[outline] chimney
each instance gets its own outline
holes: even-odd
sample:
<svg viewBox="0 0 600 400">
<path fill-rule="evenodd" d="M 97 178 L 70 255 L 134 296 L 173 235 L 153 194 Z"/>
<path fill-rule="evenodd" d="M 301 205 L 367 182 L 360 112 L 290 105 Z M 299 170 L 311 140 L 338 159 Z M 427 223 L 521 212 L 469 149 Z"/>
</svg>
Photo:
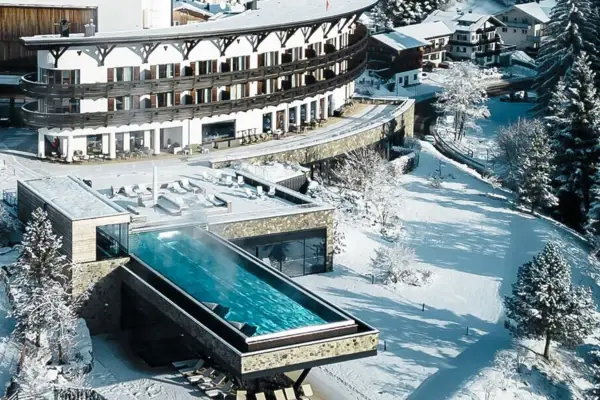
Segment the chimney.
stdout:
<svg viewBox="0 0 600 400">
<path fill-rule="evenodd" d="M 69 21 L 64 18 L 59 22 L 60 37 L 69 37 Z"/>
<path fill-rule="evenodd" d="M 257 0 L 251 0 L 250 5 L 250 9 L 253 10 L 257 10 L 258 6 L 257 8 Z"/>
<path fill-rule="evenodd" d="M 471 8 L 470 10 L 469 8 L 468 13 L 471 14 L 472 12 Z"/>
<path fill-rule="evenodd" d="M 89 24 L 86 24 L 85 27 L 85 35 L 86 37 L 95 36 L 95 32 L 96 28 L 93 18 L 92 20 L 91 18 Z"/>
</svg>

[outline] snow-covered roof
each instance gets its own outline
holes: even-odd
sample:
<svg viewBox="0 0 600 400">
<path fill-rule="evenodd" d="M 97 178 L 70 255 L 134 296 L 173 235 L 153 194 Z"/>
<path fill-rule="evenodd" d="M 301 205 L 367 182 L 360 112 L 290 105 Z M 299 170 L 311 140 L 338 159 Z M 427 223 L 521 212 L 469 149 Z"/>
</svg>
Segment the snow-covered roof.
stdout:
<svg viewBox="0 0 600 400">
<path fill-rule="evenodd" d="M 534 2 L 523 4 L 518 4 L 513 7 L 518 9 L 529 15 L 542 23 L 548 23 L 550 20 L 550 14 L 552 9 L 556 4 L 556 0 L 545 0 L 538 3 Z"/>
<path fill-rule="evenodd" d="M 400 27 L 394 28 L 394 31 L 409 36 L 425 40 L 437 37 L 451 35 L 454 31 L 443 21 L 432 21 Z"/>
<path fill-rule="evenodd" d="M 184 10 L 199 14 L 210 17 L 214 14 L 205 7 L 203 7 L 202 3 L 197 2 L 192 0 L 184 0 L 182 1 L 178 1 L 174 2 L 173 9 L 175 11 Z"/>
<path fill-rule="evenodd" d="M 454 31 L 456 30 L 474 32 L 481 28 L 485 22 L 490 22 L 497 26 L 502 26 L 506 25 L 492 15 L 486 14 L 480 14 L 468 12 L 466 13 L 454 11 L 446 11 L 436 10 L 425 19 L 424 22 L 436 22 L 440 21 L 443 22 Z"/>
<path fill-rule="evenodd" d="M 182 40 L 188 37 L 216 36 L 239 32 L 257 32 L 268 29 L 288 29 L 292 26 L 311 26 L 316 23 L 330 21 L 373 7 L 378 0 L 339 0 L 331 1 L 328 9 L 324 0 L 261 0 L 258 4 L 259 9 L 246 11 L 229 17 L 200 24 L 189 24 L 162 28 L 115 32 L 99 32 L 94 36 L 72 35 L 68 37 L 60 37 L 60 35 L 42 35 L 22 38 L 23 43 L 27 46 L 46 46 L 58 44 L 81 45 L 103 43 L 117 43 L 136 42 L 148 40 Z"/>
<path fill-rule="evenodd" d="M 127 215 L 128 212 L 116 204 L 110 201 L 89 187 L 81 181 L 71 176 L 61 176 L 57 177 L 49 177 L 24 181 L 20 181 L 21 183 L 47 203 L 56 208 L 66 216 L 72 220 L 90 219 L 122 215 Z"/>
<path fill-rule="evenodd" d="M 372 36 L 373 39 L 377 40 L 391 48 L 397 51 L 400 51 L 408 49 L 417 48 L 430 45 L 428 41 L 410 36 L 396 31 L 391 32 L 379 34 Z"/>
</svg>

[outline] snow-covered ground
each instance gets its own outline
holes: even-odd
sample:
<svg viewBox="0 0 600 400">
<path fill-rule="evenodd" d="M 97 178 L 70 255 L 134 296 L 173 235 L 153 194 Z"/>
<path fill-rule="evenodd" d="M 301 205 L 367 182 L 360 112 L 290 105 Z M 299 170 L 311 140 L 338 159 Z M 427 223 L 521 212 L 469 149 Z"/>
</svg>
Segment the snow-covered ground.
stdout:
<svg viewBox="0 0 600 400">
<path fill-rule="evenodd" d="M 495 139 L 502 127 L 515 122 L 520 118 L 532 118 L 531 110 L 534 104 L 523 102 L 502 102 L 499 97 L 491 97 L 487 102 L 490 113 L 490 118 L 479 120 L 480 131 L 469 129 L 460 143 L 465 148 L 471 153 L 473 158 L 485 163 L 492 158 L 495 145 Z M 450 141 L 453 139 L 453 134 L 441 128 L 439 132 L 444 138 Z M 443 124 L 444 120 L 440 120 Z"/>
<path fill-rule="evenodd" d="M 599 266 L 588 258 L 585 243 L 556 224 L 509 208 L 505 201 L 485 196 L 492 191 L 491 187 L 441 155 L 428 143 L 423 142 L 420 164 L 413 173 L 401 177 L 398 182 L 406 191 L 398 210 L 406 228 L 406 242 L 415 249 L 418 260 L 416 267 L 434 271 L 434 283 L 424 287 L 402 287 L 394 289 L 371 283 L 370 259 L 376 247 L 385 243 L 377 232 L 363 223 L 348 222 L 343 226 L 347 243 L 346 250 L 335 258 L 334 273 L 307 276 L 296 279 L 302 284 L 380 330 L 380 352 L 376 357 L 332 365 L 324 368 L 325 372 L 355 391 L 358 398 L 378 400 L 397 399 L 444 399 L 463 395 L 468 385 L 474 386 L 474 379 L 492 364 L 497 350 L 512 348 L 510 337 L 503 326 L 502 298 L 509 293 L 519 266 L 530 259 L 550 240 L 556 241 L 567 259 L 574 266 L 573 281 L 579 284 L 594 284 L 589 274 L 595 273 Z M 440 189 L 434 189 L 427 178 L 439 167 L 439 159 L 443 160 L 442 174 L 446 177 Z"/>
</svg>

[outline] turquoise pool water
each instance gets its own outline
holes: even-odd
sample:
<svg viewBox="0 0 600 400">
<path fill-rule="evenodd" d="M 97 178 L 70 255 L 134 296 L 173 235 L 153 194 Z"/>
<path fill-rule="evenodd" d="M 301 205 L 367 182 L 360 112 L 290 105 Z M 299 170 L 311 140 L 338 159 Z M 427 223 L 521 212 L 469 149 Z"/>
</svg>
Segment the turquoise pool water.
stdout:
<svg viewBox="0 0 600 400">
<path fill-rule="evenodd" d="M 229 308 L 229 312 L 225 316 L 226 320 L 250 324 L 258 328 L 254 336 L 340 321 L 343 317 L 324 307 L 318 310 L 306 295 L 280 278 L 268 278 L 273 282 L 268 282 L 258 276 L 261 272 L 258 265 L 252 265 L 250 260 L 241 259 L 229 249 L 224 246 L 209 245 L 193 238 L 185 229 L 170 232 L 149 232 L 137 233 L 130 236 L 129 251 L 198 301 L 216 303 Z M 307 305 L 310 301 L 312 310 Z"/>
</svg>

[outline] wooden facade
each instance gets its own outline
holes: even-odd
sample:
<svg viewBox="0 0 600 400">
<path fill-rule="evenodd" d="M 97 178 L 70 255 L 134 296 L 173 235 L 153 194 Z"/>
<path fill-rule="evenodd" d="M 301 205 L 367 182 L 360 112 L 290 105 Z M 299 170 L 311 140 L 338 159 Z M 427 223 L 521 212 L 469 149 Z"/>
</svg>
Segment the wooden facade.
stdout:
<svg viewBox="0 0 600 400">
<path fill-rule="evenodd" d="M 204 22 L 208 20 L 209 16 L 204 14 L 194 12 L 190 10 L 183 8 L 180 9 L 175 9 L 173 12 L 173 23 L 176 25 L 183 25 L 187 24 Z"/>
<path fill-rule="evenodd" d="M 96 7 L 84 8 L 79 8 L 28 6 L 12 6 L 0 4 L 0 72 L 9 71 L 16 71 L 23 72 L 36 70 L 37 62 L 36 52 L 26 50 L 19 40 L 21 37 L 45 34 L 58 34 L 58 28 L 57 23 L 62 19 L 67 19 L 70 23 L 70 33 L 84 33 L 84 27 L 92 18 L 97 25 L 97 11 Z"/>
</svg>

